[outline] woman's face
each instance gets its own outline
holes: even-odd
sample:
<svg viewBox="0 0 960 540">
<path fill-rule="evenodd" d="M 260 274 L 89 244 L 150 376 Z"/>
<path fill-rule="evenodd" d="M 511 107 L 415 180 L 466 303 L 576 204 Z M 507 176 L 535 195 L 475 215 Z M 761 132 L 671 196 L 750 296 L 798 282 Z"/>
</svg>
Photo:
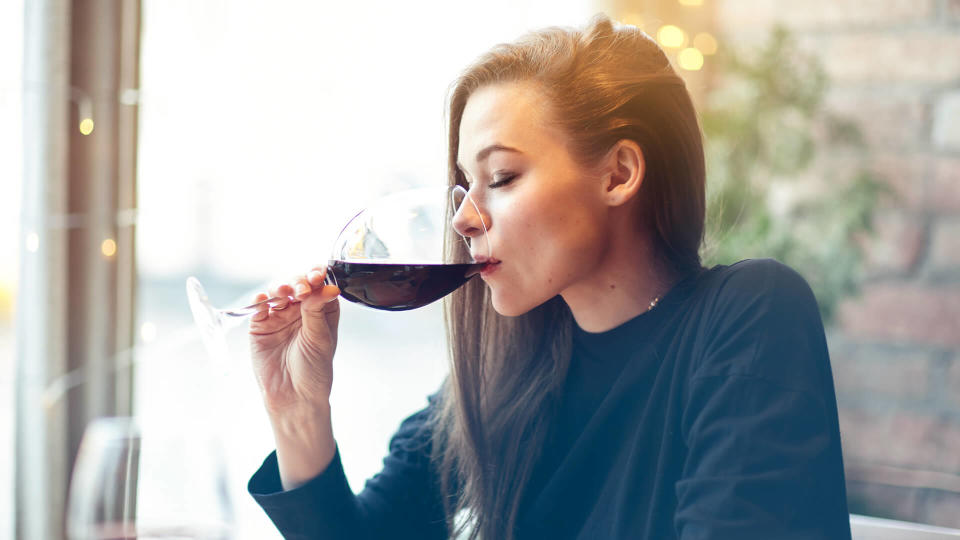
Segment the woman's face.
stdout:
<svg viewBox="0 0 960 540">
<path fill-rule="evenodd" d="M 459 166 L 470 186 L 469 191 L 479 208 L 487 229 L 491 258 L 501 262 L 481 276 L 490 288 L 493 306 L 499 314 L 509 316 L 521 315 L 570 288 L 589 279 L 595 267 L 603 258 L 608 243 L 607 206 L 603 201 L 601 177 L 576 164 L 567 148 L 568 137 L 549 121 L 549 109 L 537 88 L 528 82 L 484 86 L 471 94 L 462 116 L 458 153 Z M 483 231 L 475 211 L 462 211 L 453 224 L 460 232 L 468 235 Z M 485 246 L 475 245 L 475 255 L 486 255 Z"/>
</svg>

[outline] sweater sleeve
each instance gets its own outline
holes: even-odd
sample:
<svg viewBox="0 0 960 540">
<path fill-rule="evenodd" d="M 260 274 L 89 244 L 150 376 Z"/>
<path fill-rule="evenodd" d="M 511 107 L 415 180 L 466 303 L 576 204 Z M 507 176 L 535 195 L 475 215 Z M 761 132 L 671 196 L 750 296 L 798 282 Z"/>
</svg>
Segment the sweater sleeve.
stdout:
<svg viewBox="0 0 960 540">
<path fill-rule="evenodd" d="M 774 261 L 748 261 L 730 280 L 718 296 L 715 316 L 704 349 L 703 359 L 689 381 L 680 430 L 688 450 L 680 480 L 676 483 L 677 509 L 674 520 L 678 536 L 683 540 L 740 539 L 780 539 L 829 540 L 850 538 L 836 404 L 823 329 L 813 294 L 798 274 Z"/>
<path fill-rule="evenodd" d="M 421 539 L 446 538 L 447 533 L 441 499 L 430 465 L 431 438 L 428 423 L 432 402 L 431 406 L 414 414 L 406 419 L 392 438 L 383 469 L 368 481 L 360 494 L 354 495 L 344 474 L 338 450 L 332 462 L 320 475 L 292 490 L 282 491 L 275 452 L 271 453 L 249 481 L 248 490 L 286 539 L 303 540 L 372 539 L 376 538 Z"/>
</svg>

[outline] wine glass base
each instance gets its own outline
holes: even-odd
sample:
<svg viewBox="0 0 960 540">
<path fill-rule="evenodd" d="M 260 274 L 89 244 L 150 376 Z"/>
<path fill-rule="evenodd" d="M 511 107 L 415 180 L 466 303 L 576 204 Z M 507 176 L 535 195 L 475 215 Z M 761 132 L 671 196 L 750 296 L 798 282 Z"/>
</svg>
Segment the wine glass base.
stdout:
<svg viewBox="0 0 960 540">
<path fill-rule="evenodd" d="M 190 276 L 186 282 L 186 291 L 191 312 L 205 346 L 214 357 L 218 358 L 226 352 L 225 333 L 222 313 L 212 306 L 204 289 L 197 278 Z"/>
</svg>

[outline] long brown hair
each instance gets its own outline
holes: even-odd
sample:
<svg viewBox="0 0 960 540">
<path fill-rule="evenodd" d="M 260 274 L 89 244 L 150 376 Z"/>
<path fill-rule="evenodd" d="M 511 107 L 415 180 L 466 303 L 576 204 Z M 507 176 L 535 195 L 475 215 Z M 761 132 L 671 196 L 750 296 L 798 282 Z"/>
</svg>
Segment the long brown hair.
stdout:
<svg viewBox="0 0 960 540">
<path fill-rule="evenodd" d="M 510 82 L 532 82 L 549 98 L 553 120 L 572 138 L 571 152 L 578 163 L 587 167 L 605 154 L 618 141 L 629 138 L 641 147 L 646 163 L 646 175 L 636 198 L 639 220 L 636 226 L 649 233 L 657 265 L 673 277 L 700 270 L 699 248 L 703 237 L 705 202 L 705 174 L 701 133 L 689 95 L 661 49 L 647 35 L 634 27 L 614 26 L 606 16 L 597 15 L 584 30 L 550 28 L 529 34 L 514 43 L 498 45 L 475 62 L 454 82 L 449 99 L 449 183 L 467 185 L 456 164 L 461 117 L 470 95 L 482 86 Z M 475 278 L 444 301 L 444 313 L 452 366 L 433 422 L 433 460 L 437 468 L 451 534 L 491 540 L 512 538 L 525 488 L 541 453 L 571 355 L 572 313 L 559 295 L 521 316 L 504 318 L 493 310 L 486 285 Z M 463 242 L 449 242 L 450 249 L 464 250 Z"/>
</svg>

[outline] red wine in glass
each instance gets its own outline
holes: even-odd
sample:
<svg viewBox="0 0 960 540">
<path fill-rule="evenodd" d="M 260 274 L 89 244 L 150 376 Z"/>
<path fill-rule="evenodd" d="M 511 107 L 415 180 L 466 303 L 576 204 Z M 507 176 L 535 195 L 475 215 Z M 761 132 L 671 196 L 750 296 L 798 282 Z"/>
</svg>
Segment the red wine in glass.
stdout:
<svg viewBox="0 0 960 540">
<path fill-rule="evenodd" d="M 486 263 L 438 264 L 395 264 L 335 261 L 330 262 L 328 266 L 328 281 L 338 286 L 344 299 L 373 308 L 390 311 L 400 311 L 418 308 L 429 304 L 450 293 L 482 270 Z"/>
</svg>

